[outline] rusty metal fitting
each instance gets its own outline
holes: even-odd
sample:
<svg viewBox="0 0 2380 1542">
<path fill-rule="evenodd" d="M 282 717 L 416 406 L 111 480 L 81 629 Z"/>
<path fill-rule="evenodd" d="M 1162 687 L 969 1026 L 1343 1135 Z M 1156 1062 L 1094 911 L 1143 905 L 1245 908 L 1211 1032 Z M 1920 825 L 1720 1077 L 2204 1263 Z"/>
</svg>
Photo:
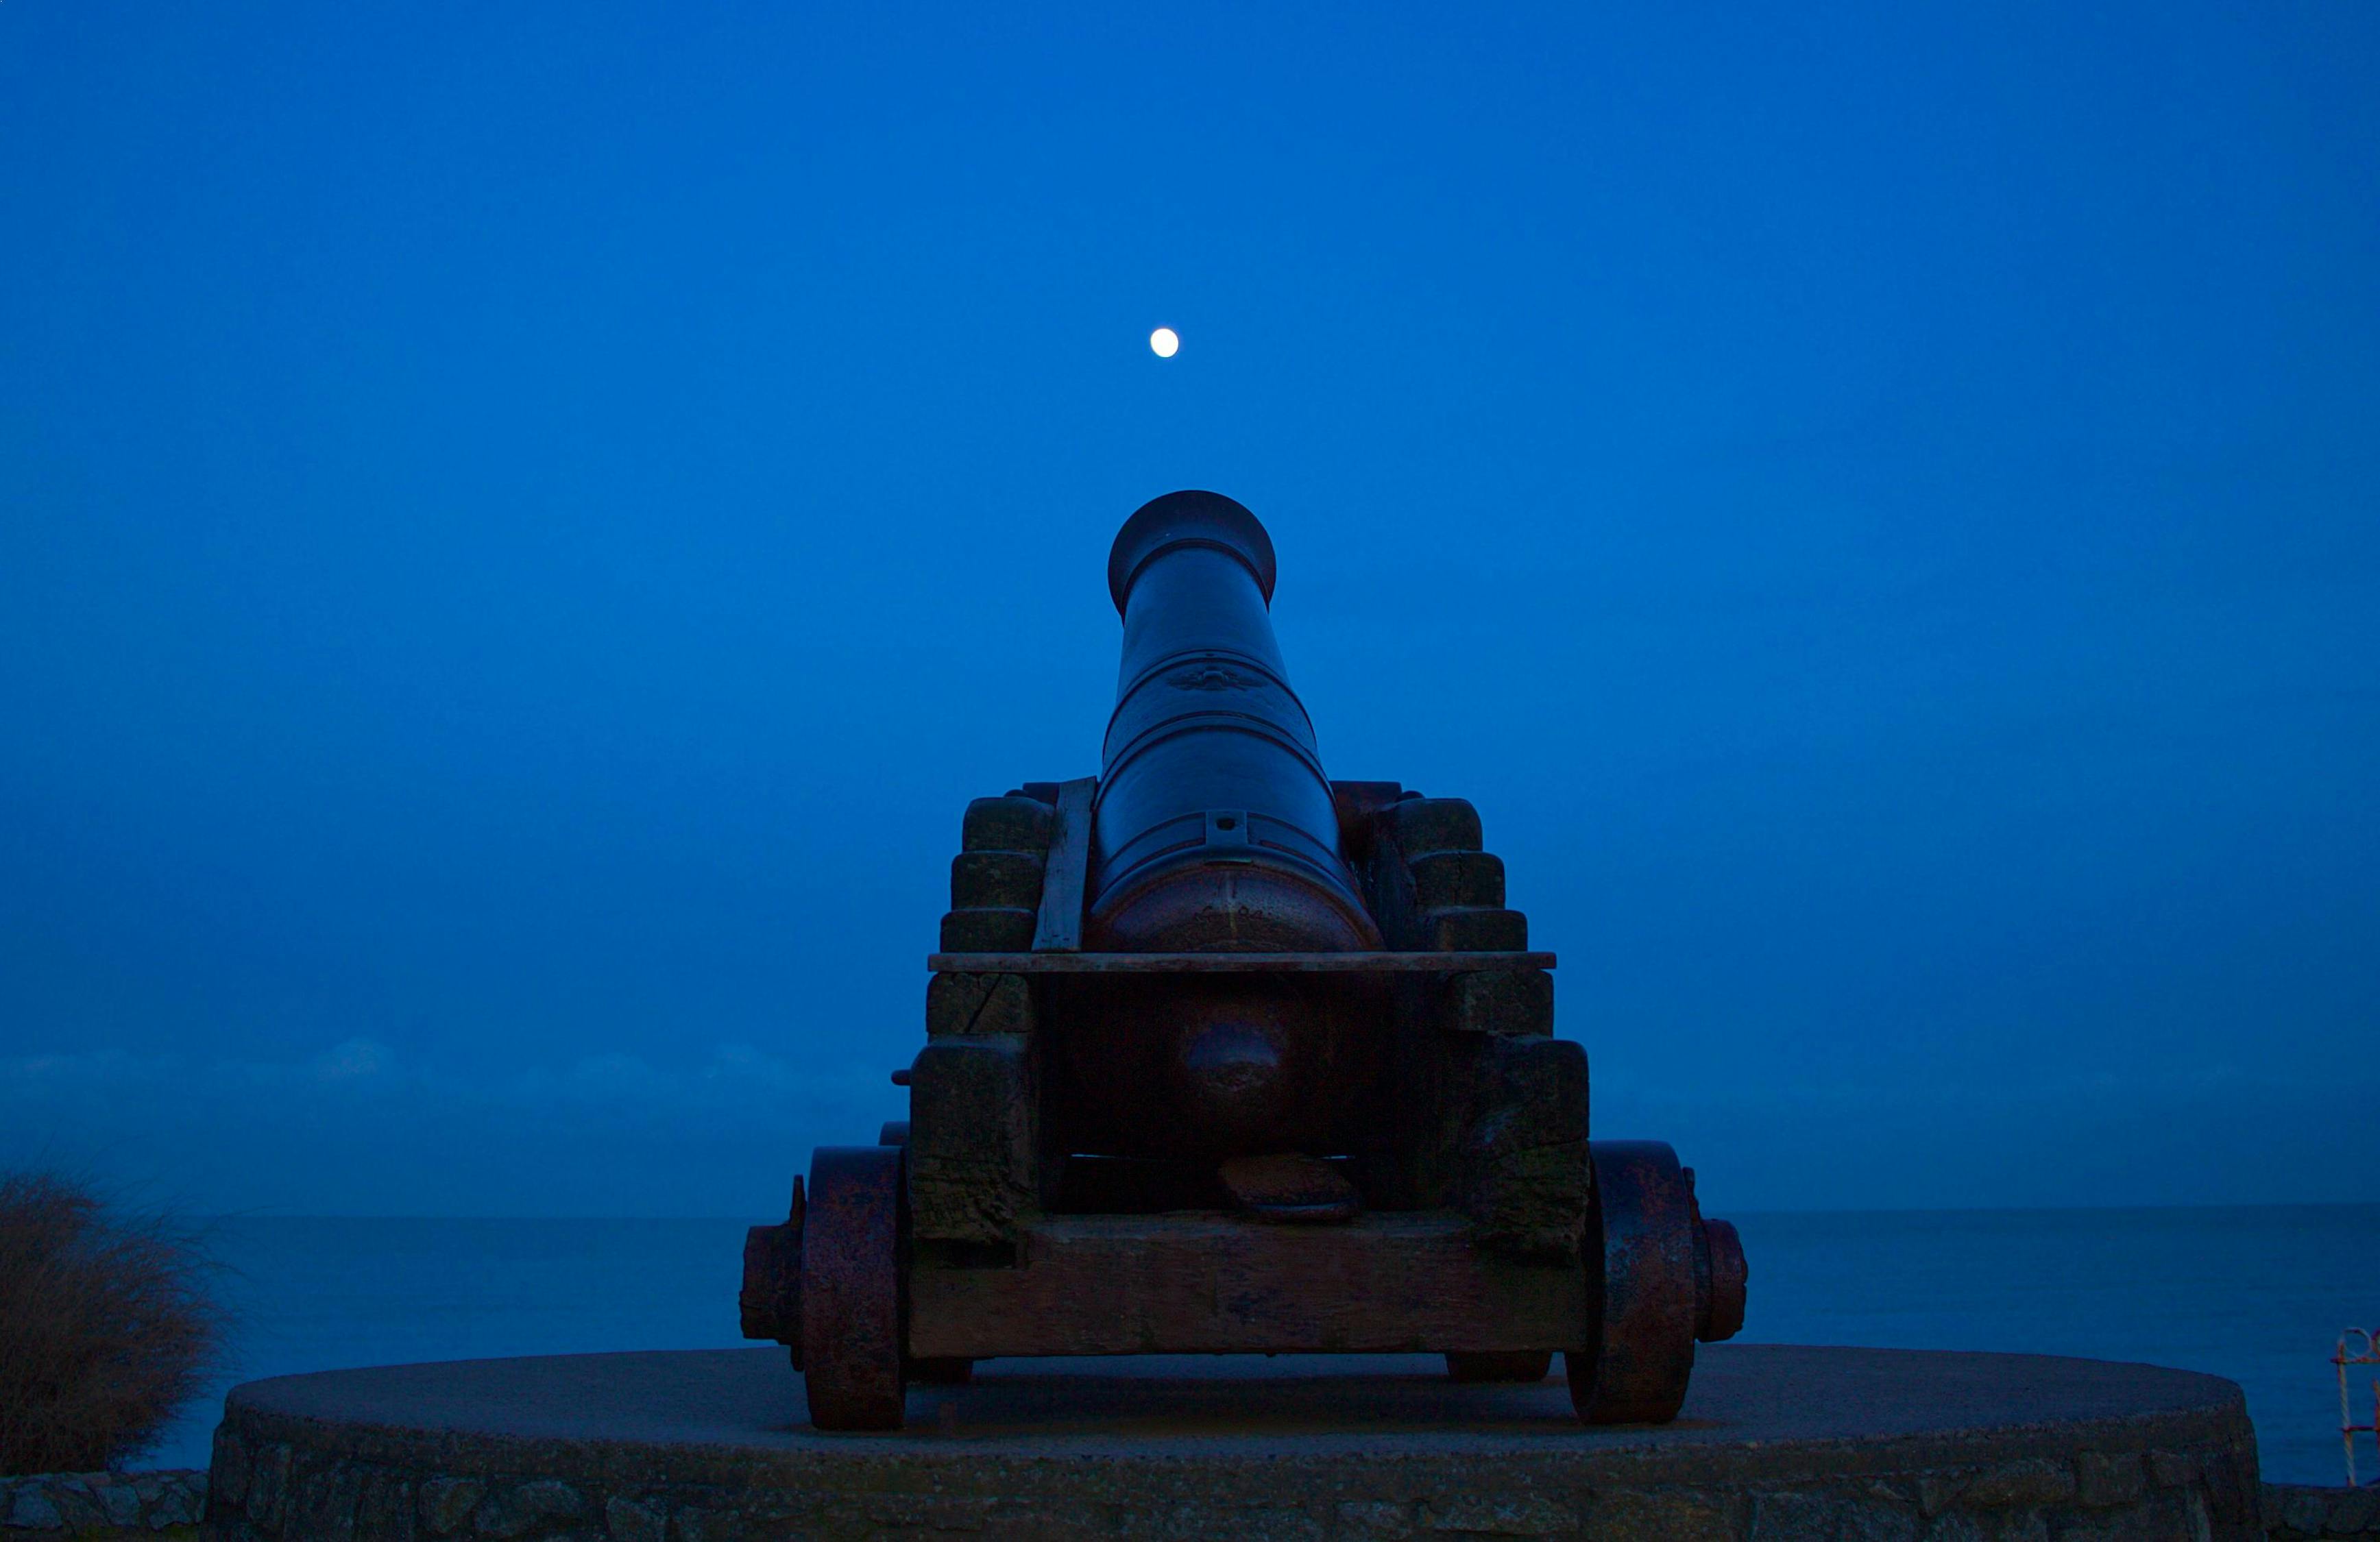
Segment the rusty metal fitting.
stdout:
<svg viewBox="0 0 2380 1542">
<path fill-rule="evenodd" d="M 1731 1222 L 1704 1218 L 1695 1191 L 1695 1170 L 1689 1166 L 1681 1169 L 1692 1217 L 1696 1302 L 1695 1339 L 1710 1343 L 1732 1338 L 1742 1327 L 1746 1306 L 1749 1267 L 1738 1233 Z"/>
<path fill-rule="evenodd" d="M 806 1205 L 804 1179 L 795 1175 L 787 1220 L 781 1224 L 749 1227 L 745 1246 L 743 1280 L 738 1300 L 743 1338 L 775 1341 L 789 1347 L 795 1370 L 802 1366 L 802 1305 L 801 1284 Z"/>
<path fill-rule="evenodd" d="M 1748 1264 L 1735 1226 L 1723 1220 L 1696 1218 L 1697 1288 L 1696 1340 L 1706 1342 L 1720 1342 L 1733 1337 L 1743 1326 L 1747 1297 Z"/>
</svg>

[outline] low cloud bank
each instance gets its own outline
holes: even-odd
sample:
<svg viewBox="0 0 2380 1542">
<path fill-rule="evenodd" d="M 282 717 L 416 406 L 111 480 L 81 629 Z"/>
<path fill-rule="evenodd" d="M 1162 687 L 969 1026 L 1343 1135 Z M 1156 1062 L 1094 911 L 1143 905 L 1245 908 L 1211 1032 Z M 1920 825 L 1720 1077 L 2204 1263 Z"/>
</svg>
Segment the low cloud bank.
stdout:
<svg viewBox="0 0 2380 1542">
<path fill-rule="evenodd" d="M 805 1064 L 735 1041 L 694 1049 L 675 1063 L 610 1050 L 559 1063 L 489 1068 L 417 1057 L 377 1038 L 348 1038 L 285 1062 L 101 1052 L 34 1054 L 0 1061 L 0 1162 L 63 1165 L 209 1213 L 771 1216 L 813 1145 L 865 1141 L 905 1103 L 879 1063 Z M 1593 1094 L 1597 1135 L 1667 1138 L 1700 1171 L 1706 1203 L 1719 1210 L 2370 1202 L 2380 1164 L 2380 1078 L 2303 1081 L 2235 1065 L 2168 1065 L 1998 1085 L 1893 1082 L 1640 1088 L 1606 1078 Z"/>
<path fill-rule="evenodd" d="M 291 1061 L 216 1060 L 115 1052 L 38 1054 L 0 1061 L 0 1163 L 39 1162 L 92 1173 L 207 1213 L 542 1215 L 763 1215 L 782 1208 L 790 1178 L 813 1144 L 871 1139 L 881 1120 L 898 1116 L 902 1097 L 880 1064 L 804 1067 L 746 1044 L 720 1043 L 676 1065 L 606 1051 L 555 1064 L 491 1069 L 416 1059 L 378 1039 L 348 1038 Z"/>
</svg>

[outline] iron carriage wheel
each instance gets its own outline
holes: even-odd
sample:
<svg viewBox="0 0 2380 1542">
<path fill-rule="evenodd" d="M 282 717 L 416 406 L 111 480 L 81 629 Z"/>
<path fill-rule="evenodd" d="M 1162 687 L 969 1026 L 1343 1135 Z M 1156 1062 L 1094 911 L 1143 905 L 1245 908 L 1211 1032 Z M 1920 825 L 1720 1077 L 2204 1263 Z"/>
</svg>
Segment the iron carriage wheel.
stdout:
<svg viewBox="0 0 2380 1542">
<path fill-rule="evenodd" d="M 902 1427 L 905 1411 L 903 1147 L 819 1147 L 813 1153 L 802 1245 L 801 1339 L 807 1402 L 813 1425 L 823 1431 L 888 1430 Z"/>
<path fill-rule="evenodd" d="M 1573 1408 L 1582 1421 L 1592 1424 L 1665 1423 L 1677 1417 L 1692 1374 L 1704 1289 L 1698 1289 L 1697 1215 L 1691 1184 L 1667 1143 L 1636 1141 L 1591 1141 L 1594 1196 L 1588 1230 L 1588 1268 L 1596 1269 L 1596 1242 L 1600 1238 L 1600 1308 L 1591 1313 L 1589 1345 L 1564 1354 Z"/>
</svg>

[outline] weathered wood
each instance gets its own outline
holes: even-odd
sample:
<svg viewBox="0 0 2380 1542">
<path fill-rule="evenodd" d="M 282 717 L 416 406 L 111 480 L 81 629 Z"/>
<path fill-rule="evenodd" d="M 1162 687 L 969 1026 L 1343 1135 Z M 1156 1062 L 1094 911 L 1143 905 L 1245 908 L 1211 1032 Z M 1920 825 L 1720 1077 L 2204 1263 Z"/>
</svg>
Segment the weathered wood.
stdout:
<svg viewBox="0 0 2380 1542">
<path fill-rule="evenodd" d="M 1474 806 L 1460 798 L 1404 798 L 1389 808 L 1387 817 L 1400 850 L 1408 860 L 1431 853 L 1450 851 L 1480 851 L 1484 844 L 1481 822 Z"/>
<path fill-rule="evenodd" d="M 1424 953 L 1396 952 L 1311 953 L 938 953 L 928 956 L 927 966 L 937 973 L 1080 974 L 1355 973 L 1441 973 L 1487 970 L 1552 969 L 1557 956 L 1549 952 L 1473 951 Z"/>
<path fill-rule="evenodd" d="M 1030 983 L 1015 974 L 937 973 L 929 977 L 927 995 L 927 1029 L 929 1038 L 985 1035 L 1031 1035 L 1038 1020 Z"/>
<path fill-rule="evenodd" d="M 1427 977 L 1401 977 L 1390 1026 L 1397 1047 L 1384 1096 L 1398 1115 L 1379 1123 L 1394 1158 L 1395 1180 L 1382 1194 L 1394 1195 L 1397 1207 L 1461 1208 L 1464 1201 L 1464 1139 L 1488 1084 L 1488 1062 L 1497 1039 L 1489 1035 L 1445 1031 L 1436 983 Z"/>
<path fill-rule="evenodd" d="M 911 1108 L 907 1178 L 913 1236 L 918 1241 L 987 1245 L 1011 1243 L 1019 1216 L 1034 1202 L 1037 1143 L 1027 1043 L 1017 1037 L 938 1038 L 918 1053 L 911 1068 Z"/>
<path fill-rule="evenodd" d="M 1425 910 L 1447 907 L 1502 907 L 1506 902 L 1505 868 L 1501 859 L 1489 852 L 1433 852 L 1410 857 L 1407 865 L 1414 882 L 1416 905 Z"/>
<path fill-rule="evenodd" d="M 1527 948 L 1527 921 L 1524 912 L 1498 907 L 1447 907 L 1423 911 L 1424 930 L 1430 947 L 1440 952 L 1522 952 Z"/>
<path fill-rule="evenodd" d="M 1477 810 L 1463 799 L 1406 796 L 1379 808 L 1373 818 L 1373 839 L 1359 862 L 1366 903 L 1389 946 L 1411 956 L 1415 972 L 1439 961 L 1462 965 L 1457 971 L 1407 974 L 1392 982 L 1388 1026 L 1393 1046 L 1384 1096 L 1398 1111 L 1366 1158 L 1366 1193 L 1405 1205 L 1457 1207 L 1489 1217 L 1489 1248 L 1535 1252 L 1550 1239 L 1536 1189 L 1551 1189 L 1556 1209 L 1573 1186 L 1540 1167 L 1561 1167 L 1567 1154 L 1532 1140 L 1515 1147 L 1509 1132 L 1475 1145 L 1477 1133 L 1533 1123 L 1532 1115 L 1500 1106 L 1514 1089 L 1495 1073 L 1500 1039 L 1548 1038 L 1552 1030 L 1552 983 L 1527 950 L 1526 917 L 1505 906 L 1502 861 L 1483 850 Z M 1510 966 L 1470 966 L 1494 955 L 1515 960 Z M 1584 1112 L 1574 1139 L 1584 1141 Z"/>
<path fill-rule="evenodd" d="M 941 919 L 940 941 L 946 953 L 961 954 L 991 954 L 1029 945 L 1036 922 L 1035 912 L 1027 908 L 983 908 L 953 909 Z"/>
<path fill-rule="evenodd" d="M 1037 911 L 1040 902 L 1045 853 L 1038 851 L 976 851 L 960 853 L 952 862 L 950 887 L 953 908 L 1019 908 Z"/>
<path fill-rule="evenodd" d="M 1022 1269 L 959 1269 L 920 1264 L 912 1270 L 908 1353 L 915 1356 L 1273 1352 L 1502 1352 L 1583 1347 L 1589 1307 L 1587 1280 L 1580 1264 L 1526 1264 L 1478 1251 L 1461 1216 L 1434 1211 L 1374 1213 L 1340 1226 L 1293 1228 L 1217 1214 L 1051 1217 L 1028 1223 Z"/>
<path fill-rule="evenodd" d="M 962 847 L 963 851 L 1019 850 L 1046 850 L 1050 844 L 1052 815 L 1049 805 L 1026 796 L 1014 795 L 998 798 L 978 798 L 969 803 L 963 819 Z"/>
<path fill-rule="evenodd" d="M 1524 1258 L 1576 1257 L 1584 1235 L 1593 1182 L 1588 1153 L 1588 1067 L 1583 1048 L 1574 1041 L 1535 1038 L 1488 1039 L 1477 1104 L 1463 1141 L 1462 1209 L 1474 1220 L 1480 1246 Z"/>
<path fill-rule="evenodd" d="M 1047 867 L 1043 880 L 1038 923 L 1030 944 L 1036 952 L 1073 953 L 1079 949 L 1092 836 L 1092 808 L 1096 778 L 1080 778 L 1060 783 Z"/>
<path fill-rule="evenodd" d="M 1439 1023 L 1455 1032 L 1519 1037 L 1543 1037 L 1552 1033 L 1554 1000 L 1551 977 L 1540 969 L 1481 971 L 1457 975 L 1446 981 L 1440 999 Z"/>
<path fill-rule="evenodd" d="M 1399 798 L 1402 789 L 1398 783 L 1375 781 L 1332 781 L 1330 786 L 1344 856 L 1359 863 L 1369 856 L 1374 839 L 1377 820 Z"/>
</svg>

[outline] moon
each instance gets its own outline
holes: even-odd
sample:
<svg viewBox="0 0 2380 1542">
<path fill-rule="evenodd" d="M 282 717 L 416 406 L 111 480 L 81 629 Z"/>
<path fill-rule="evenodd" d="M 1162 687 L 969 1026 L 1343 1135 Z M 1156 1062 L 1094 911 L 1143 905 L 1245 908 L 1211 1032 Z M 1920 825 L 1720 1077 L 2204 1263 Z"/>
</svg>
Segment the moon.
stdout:
<svg viewBox="0 0 2380 1542">
<path fill-rule="evenodd" d="M 1161 325 L 1150 334 L 1148 341 L 1152 352 L 1160 358 L 1170 358 L 1175 355 L 1180 346 L 1180 339 L 1174 330 Z"/>
</svg>

